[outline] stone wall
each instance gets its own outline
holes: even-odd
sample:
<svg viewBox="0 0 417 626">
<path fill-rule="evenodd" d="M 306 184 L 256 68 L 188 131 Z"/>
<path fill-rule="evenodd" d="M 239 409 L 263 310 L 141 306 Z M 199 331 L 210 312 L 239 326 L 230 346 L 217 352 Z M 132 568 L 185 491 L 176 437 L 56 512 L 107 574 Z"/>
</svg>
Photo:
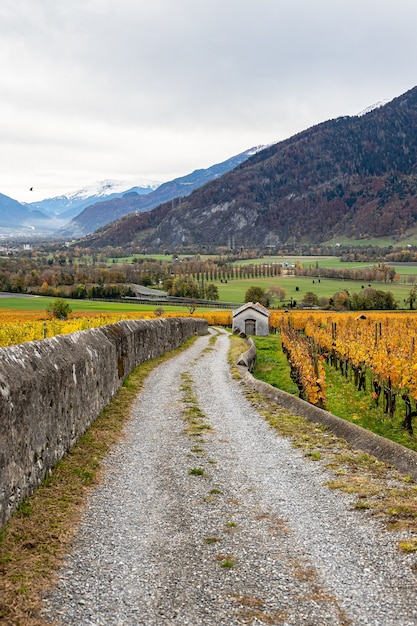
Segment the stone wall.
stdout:
<svg viewBox="0 0 417 626">
<path fill-rule="evenodd" d="M 237 363 L 238 365 L 246 367 L 251 373 L 256 364 L 257 354 L 256 346 L 250 337 L 247 341 L 249 347 L 240 357 Z"/>
<path fill-rule="evenodd" d="M 148 321 L 125 321 L 98 328 L 0 349 L 0 528 L 4 526 L 21 500 L 28 495 L 83 434 L 115 394 L 125 379 L 135 366 L 177 347 L 193 335 L 207 333 L 206 320 L 187 318 L 168 318 Z"/>
</svg>

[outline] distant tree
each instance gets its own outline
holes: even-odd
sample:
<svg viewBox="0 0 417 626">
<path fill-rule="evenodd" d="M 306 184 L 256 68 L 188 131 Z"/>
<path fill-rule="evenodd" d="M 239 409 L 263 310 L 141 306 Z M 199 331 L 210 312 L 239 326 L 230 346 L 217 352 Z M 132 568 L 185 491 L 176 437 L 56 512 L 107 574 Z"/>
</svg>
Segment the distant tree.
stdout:
<svg viewBox="0 0 417 626">
<path fill-rule="evenodd" d="M 173 287 L 174 281 L 175 280 L 172 277 L 166 278 L 163 283 L 163 287 L 166 292 L 170 295 L 172 295 L 171 292 Z"/>
<path fill-rule="evenodd" d="M 194 313 L 197 307 L 197 304 L 194 302 L 189 302 L 186 306 L 191 316 Z"/>
<path fill-rule="evenodd" d="M 72 292 L 72 298 L 79 299 L 83 299 L 87 297 L 87 290 L 85 285 L 81 284 L 77 284 L 74 288 Z"/>
<path fill-rule="evenodd" d="M 351 301 L 351 308 L 355 310 L 393 310 L 397 308 L 397 304 L 391 292 L 387 292 L 380 290 L 376 290 L 371 287 L 367 287 L 359 292 L 352 294 Z"/>
<path fill-rule="evenodd" d="M 24 293 L 26 290 L 26 282 L 24 278 L 20 276 L 16 276 L 12 279 L 11 284 L 11 291 L 13 292 L 20 293 Z"/>
<path fill-rule="evenodd" d="M 267 296 L 271 299 L 275 297 L 281 301 L 285 299 L 286 293 L 285 289 L 279 285 L 273 285 L 271 286 L 270 286 L 267 292 Z"/>
<path fill-rule="evenodd" d="M 199 294 L 198 284 L 191 278 L 187 277 L 179 277 L 174 280 L 168 294 L 177 297 L 198 298 Z"/>
<path fill-rule="evenodd" d="M 376 310 L 394 310 L 397 308 L 397 304 L 393 295 L 391 291 L 376 290 L 373 300 L 373 308 Z"/>
<path fill-rule="evenodd" d="M 53 289 L 45 280 L 42 284 L 41 289 L 40 288 L 41 295 L 52 295 L 53 293 Z"/>
<path fill-rule="evenodd" d="M 61 320 L 65 320 L 72 311 L 68 303 L 64 299 L 58 298 L 49 304 L 47 308 L 47 313 Z"/>
<path fill-rule="evenodd" d="M 256 286 L 252 286 L 246 291 L 244 300 L 247 302 L 254 302 L 254 303 L 258 302 L 267 308 L 269 305 L 269 298 L 265 290 L 261 287 Z"/>
<path fill-rule="evenodd" d="M 305 294 L 302 301 L 303 306 L 309 307 L 310 306 L 317 306 L 318 304 L 318 296 L 314 293 L 310 291 L 309 291 L 305 293 Z"/>
<path fill-rule="evenodd" d="M 350 297 L 347 291 L 342 291 L 334 294 L 334 296 L 330 299 L 329 304 L 337 311 L 347 310 L 350 309 Z"/>
<path fill-rule="evenodd" d="M 206 297 L 208 300 L 212 300 L 214 301 L 219 300 L 219 296 L 218 287 L 212 283 L 211 283 L 207 285 L 206 290 Z"/>
<path fill-rule="evenodd" d="M 408 295 L 408 296 L 405 301 L 409 306 L 410 310 L 414 310 L 414 303 L 416 302 L 417 298 L 417 286 L 413 286 Z"/>
</svg>

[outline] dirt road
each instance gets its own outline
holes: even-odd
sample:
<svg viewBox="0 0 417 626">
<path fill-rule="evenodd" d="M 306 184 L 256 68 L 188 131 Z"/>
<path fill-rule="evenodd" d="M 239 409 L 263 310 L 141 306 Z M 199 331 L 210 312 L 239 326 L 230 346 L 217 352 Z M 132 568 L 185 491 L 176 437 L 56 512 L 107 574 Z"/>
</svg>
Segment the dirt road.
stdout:
<svg viewBox="0 0 417 626">
<path fill-rule="evenodd" d="M 349 497 L 322 486 L 328 477 L 320 465 L 309 461 L 286 440 L 277 436 L 243 395 L 241 383 L 232 380 L 227 363 L 228 336 L 221 332 L 214 343 L 207 337 L 200 337 L 192 347 L 154 370 L 137 400 L 126 436 L 109 457 L 103 483 L 92 494 L 73 549 L 61 574 L 59 587 L 45 603 L 45 616 L 66 625 L 127 626 L 274 624 L 300 625 L 355 624 L 410 626 L 417 624 L 417 588 L 409 557 L 398 554 L 392 535 L 353 509 Z"/>
</svg>

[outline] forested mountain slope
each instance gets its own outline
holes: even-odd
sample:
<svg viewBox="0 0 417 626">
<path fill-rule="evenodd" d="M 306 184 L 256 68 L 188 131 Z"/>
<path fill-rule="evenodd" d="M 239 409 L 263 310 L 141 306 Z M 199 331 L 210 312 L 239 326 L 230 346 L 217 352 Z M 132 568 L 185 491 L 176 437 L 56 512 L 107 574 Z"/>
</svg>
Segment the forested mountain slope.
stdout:
<svg viewBox="0 0 417 626">
<path fill-rule="evenodd" d="M 358 238 L 396 235 L 399 239 L 416 225 L 417 216 L 417 86 L 389 103 L 360 116 L 338 118 L 320 124 L 259 152 L 231 171 L 199 188 L 181 202 L 163 205 L 139 220 L 134 216 L 126 217 L 122 224 L 115 223 L 90 239 L 92 245 L 113 244 L 116 237 L 120 246 L 124 236 L 129 243 L 139 236 L 143 247 L 152 250 L 168 246 L 195 245 L 243 245 L 272 246 L 291 241 L 320 242 L 342 235 Z"/>
</svg>

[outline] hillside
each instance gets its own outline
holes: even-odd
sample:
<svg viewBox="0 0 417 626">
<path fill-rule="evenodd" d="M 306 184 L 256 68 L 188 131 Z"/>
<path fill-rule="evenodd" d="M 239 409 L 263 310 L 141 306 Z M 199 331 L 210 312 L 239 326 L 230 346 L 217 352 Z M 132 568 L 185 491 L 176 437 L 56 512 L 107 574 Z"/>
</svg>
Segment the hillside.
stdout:
<svg viewBox="0 0 417 626">
<path fill-rule="evenodd" d="M 39 210 L 35 210 L 25 204 L 20 203 L 6 195 L 0 193 L 0 225 L 3 235 L 16 236 L 21 236 L 37 234 L 47 234 L 57 228 L 57 223 Z"/>
<path fill-rule="evenodd" d="M 194 190 L 206 183 L 221 176 L 246 160 L 262 148 L 258 147 L 250 149 L 232 157 L 223 162 L 204 169 L 199 169 L 187 175 L 162 184 L 152 191 L 144 195 L 140 195 L 133 189 L 126 193 L 121 197 L 112 198 L 89 205 L 60 230 L 60 235 L 68 237 L 79 237 L 92 232 L 109 223 L 128 214 L 147 211 L 165 202 L 173 199 L 186 197 Z"/>
<path fill-rule="evenodd" d="M 236 246 L 273 246 L 295 241 L 319 243 L 342 235 L 357 238 L 396 236 L 400 241 L 417 223 L 417 87 L 390 102 L 365 114 L 327 121 L 259 152 L 228 173 L 196 190 L 181 202 L 161 207 L 152 219 L 152 230 L 147 232 L 145 215 L 138 225 L 132 216 L 123 221 L 123 229 L 131 242 L 139 235 L 142 247 L 150 250 L 187 245 L 226 245 L 231 242 Z M 96 246 L 112 244 L 115 232 L 121 232 L 120 225 L 116 224 L 93 236 L 90 243 Z"/>
</svg>

